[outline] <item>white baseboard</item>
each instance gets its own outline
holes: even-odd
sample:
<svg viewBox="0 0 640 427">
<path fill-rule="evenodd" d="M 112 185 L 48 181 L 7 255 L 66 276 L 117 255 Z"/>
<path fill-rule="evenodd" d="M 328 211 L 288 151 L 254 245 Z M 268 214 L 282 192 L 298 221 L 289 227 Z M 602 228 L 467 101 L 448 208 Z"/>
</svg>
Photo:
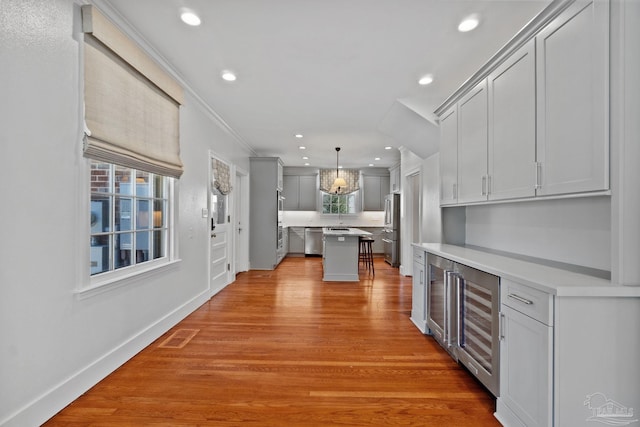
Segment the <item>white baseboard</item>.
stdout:
<svg viewBox="0 0 640 427">
<path fill-rule="evenodd" d="M 18 427 L 39 426 L 130 359 L 198 308 L 209 300 L 209 290 L 207 290 L 166 315 L 140 332 L 136 335 L 77 372 L 70 377 L 41 395 L 0 422 L 0 427 Z"/>
</svg>

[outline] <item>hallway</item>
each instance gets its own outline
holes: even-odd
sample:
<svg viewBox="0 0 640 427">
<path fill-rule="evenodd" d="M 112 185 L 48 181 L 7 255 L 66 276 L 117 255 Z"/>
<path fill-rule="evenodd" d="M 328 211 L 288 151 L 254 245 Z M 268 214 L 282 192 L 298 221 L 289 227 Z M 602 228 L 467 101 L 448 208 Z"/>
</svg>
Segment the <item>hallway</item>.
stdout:
<svg viewBox="0 0 640 427">
<path fill-rule="evenodd" d="M 411 305 L 411 277 L 403 277 L 380 258 L 375 259 L 375 279 L 361 270 L 361 282 L 322 282 L 321 258 L 286 258 L 275 271 L 252 271 L 238 275 L 237 280 L 144 350 L 49 421 L 44 426 L 336 426 L 499 426 L 493 417 L 494 399 L 430 338 L 422 335 L 409 320 Z"/>
</svg>

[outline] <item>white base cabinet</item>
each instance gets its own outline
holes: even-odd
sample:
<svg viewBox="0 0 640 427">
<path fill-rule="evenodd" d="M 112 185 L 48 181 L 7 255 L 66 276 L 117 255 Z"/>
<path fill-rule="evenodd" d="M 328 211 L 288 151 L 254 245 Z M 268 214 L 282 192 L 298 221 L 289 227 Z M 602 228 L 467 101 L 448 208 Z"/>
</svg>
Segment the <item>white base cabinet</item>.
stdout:
<svg viewBox="0 0 640 427">
<path fill-rule="evenodd" d="M 426 269 L 426 252 L 422 249 L 414 248 L 413 269 L 412 300 L 411 320 L 420 331 L 425 334 L 429 333 L 429 331 L 426 323 L 427 319 L 426 304 L 426 282 L 427 278 Z"/>
<path fill-rule="evenodd" d="M 504 426 L 513 427 L 612 425 L 633 425 L 640 417 L 634 413 L 640 406 L 640 367 L 637 360 L 640 350 L 640 298 L 629 298 L 614 296 L 575 296 L 551 295 L 536 289 L 504 279 L 501 283 L 501 370 L 500 395 L 497 399 L 495 416 Z"/>
<path fill-rule="evenodd" d="M 553 329 L 549 318 L 554 314 L 548 310 L 552 296 L 533 289 L 503 280 L 501 296 L 501 333 L 500 396 L 497 401 L 497 418 L 507 426 L 552 426 L 552 399 L 553 393 L 552 384 L 553 362 L 552 358 L 553 338 Z"/>
</svg>

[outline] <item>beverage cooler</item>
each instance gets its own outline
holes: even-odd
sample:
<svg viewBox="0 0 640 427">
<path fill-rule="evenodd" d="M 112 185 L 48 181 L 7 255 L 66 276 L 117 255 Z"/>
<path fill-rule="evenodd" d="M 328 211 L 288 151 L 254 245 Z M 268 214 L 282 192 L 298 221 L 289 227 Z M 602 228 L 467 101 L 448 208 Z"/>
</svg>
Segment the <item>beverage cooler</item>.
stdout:
<svg viewBox="0 0 640 427">
<path fill-rule="evenodd" d="M 427 325 L 431 329 L 433 337 L 449 352 L 452 357 L 467 368 L 473 375 L 477 377 L 494 396 L 499 396 L 499 303 L 499 277 L 428 253 L 427 260 L 428 281 L 427 286 Z"/>
</svg>

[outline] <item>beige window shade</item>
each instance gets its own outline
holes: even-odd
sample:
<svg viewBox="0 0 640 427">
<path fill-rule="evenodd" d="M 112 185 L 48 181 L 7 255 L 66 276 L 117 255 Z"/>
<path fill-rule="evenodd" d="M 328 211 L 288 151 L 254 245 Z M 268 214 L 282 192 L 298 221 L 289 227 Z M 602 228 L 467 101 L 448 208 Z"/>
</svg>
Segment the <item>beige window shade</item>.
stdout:
<svg viewBox="0 0 640 427">
<path fill-rule="evenodd" d="M 167 176 L 178 177 L 183 173 L 183 167 L 180 158 L 179 129 L 179 107 L 183 100 L 182 88 L 161 69 L 142 51 L 93 7 L 88 5 L 82 7 L 83 27 L 85 34 L 84 54 L 85 72 L 85 122 L 88 129 L 84 152 L 86 157 L 143 170 Z"/>
<path fill-rule="evenodd" d="M 339 169 L 337 176 L 344 179 L 347 184 L 346 188 L 342 189 L 340 193 L 345 194 L 359 190 L 359 181 L 360 171 L 356 169 Z M 329 193 L 331 192 L 331 188 L 336 178 L 336 169 L 320 169 L 320 190 Z"/>
<path fill-rule="evenodd" d="M 225 163 L 217 159 L 212 159 L 213 179 L 213 186 L 220 191 L 221 194 L 226 195 L 230 193 L 232 189 L 230 182 L 230 170 L 229 166 Z"/>
</svg>

